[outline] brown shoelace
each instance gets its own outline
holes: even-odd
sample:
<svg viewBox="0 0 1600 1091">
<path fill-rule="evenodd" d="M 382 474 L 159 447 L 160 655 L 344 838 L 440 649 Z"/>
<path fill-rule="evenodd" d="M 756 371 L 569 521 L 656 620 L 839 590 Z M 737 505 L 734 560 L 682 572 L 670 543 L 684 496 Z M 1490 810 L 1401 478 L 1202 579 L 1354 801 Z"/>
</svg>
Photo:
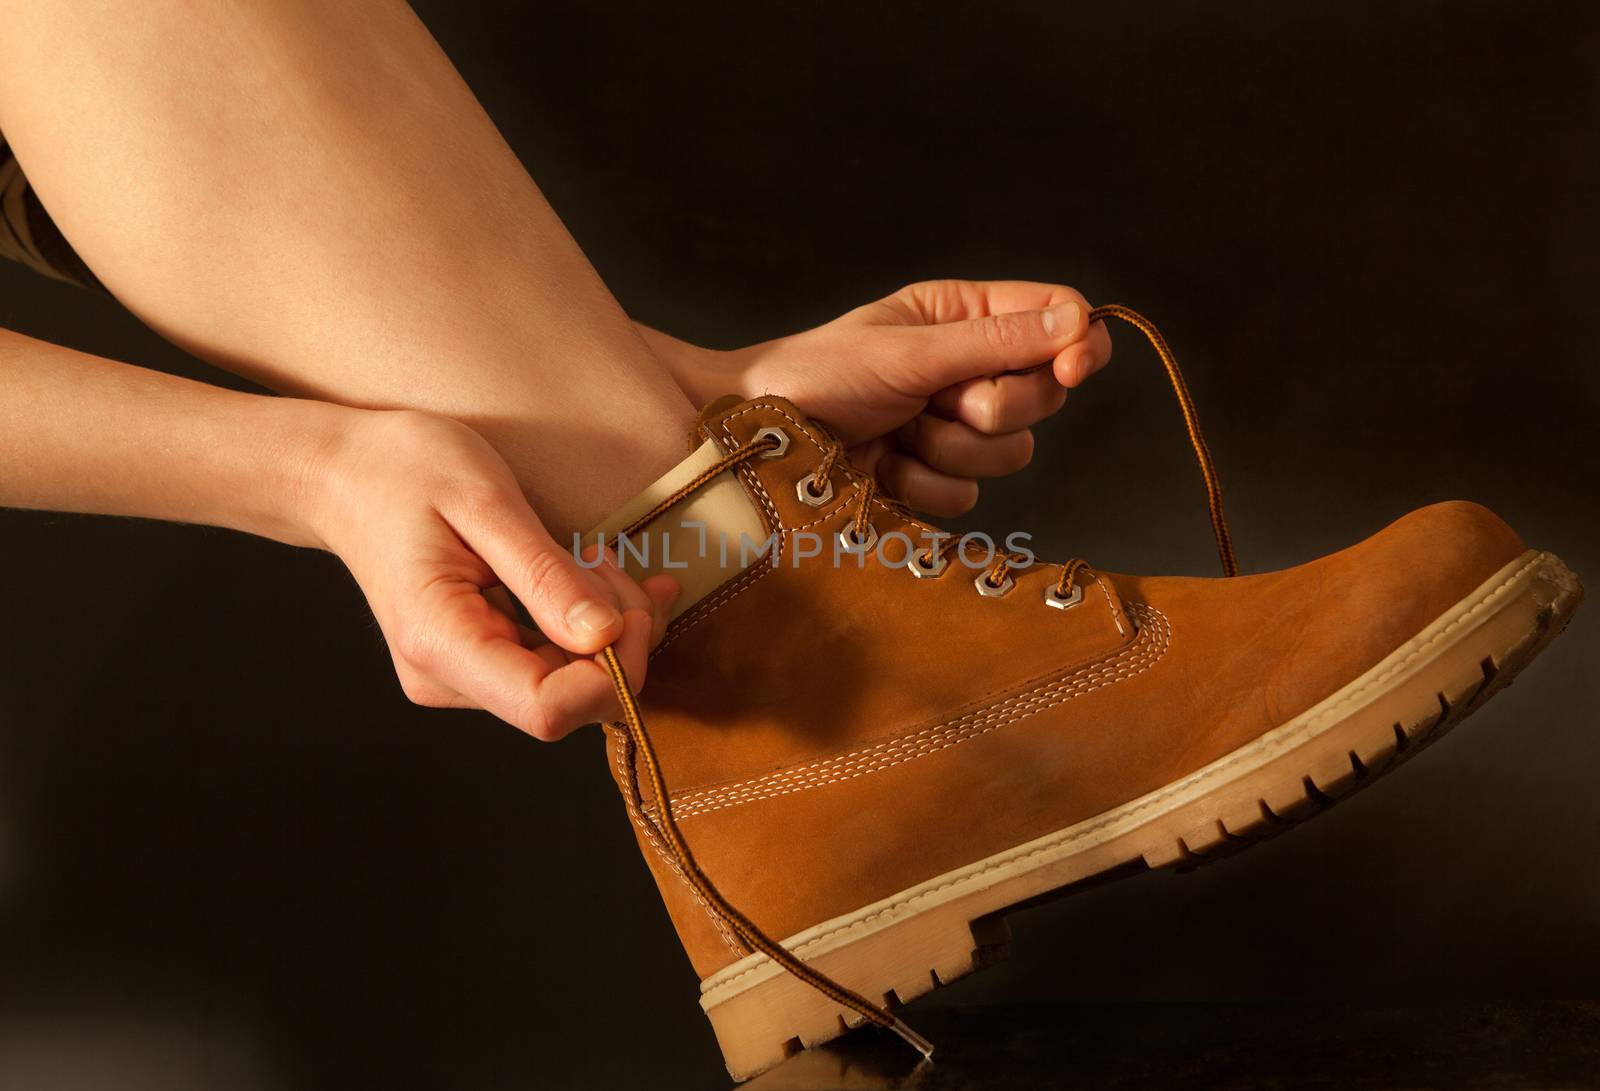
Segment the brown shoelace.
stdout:
<svg viewBox="0 0 1600 1091">
<path fill-rule="evenodd" d="M 641 821 L 650 824 L 692 890 L 740 941 L 841 1006 L 859 1013 L 865 1020 L 896 1033 L 928 1058 L 934 1046 L 884 1007 L 814 969 L 770 937 L 725 898 L 698 865 L 673 816 L 670 797 L 636 697 L 613 647 L 604 648 L 599 657 L 610 676 L 624 714 L 627 737 L 636 759 L 626 762 L 627 790 Z M 1139 313 L 1117 304 L 1093 308 L 1090 322 L 1115 317 L 1132 324 L 1146 336 L 1162 360 L 1178 400 L 1205 483 L 1213 530 L 1225 575 L 1237 575 L 1237 562 L 1223 511 L 1220 483 L 1192 400 L 1176 360 L 1159 330 Z M 633 535 L 723 473 L 771 449 L 778 441 L 766 438 L 745 443 L 722 458 L 620 532 L 624 537 Z M 882 496 L 873 478 L 851 467 L 844 457 L 843 445 L 835 440 L 828 443 L 812 481 L 825 484 L 836 467 L 856 479 L 861 486 L 853 502 L 852 531 L 856 542 L 866 541 L 872 501 Z M 1001 553 L 984 576 L 994 588 L 1002 586 L 1011 569 L 1027 562 L 1023 554 Z M 1076 558 L 1064 566 L 1054 592 L 1061 599 L 1070 597 L 1087 562 Z M 638 763 L 642 760 L 657 815 L 652 819 L 644 806 L 638 778 Z M 924 553 L 930 567 L 937 567 L 954 545 L 951 537 Z"/>
</svg>

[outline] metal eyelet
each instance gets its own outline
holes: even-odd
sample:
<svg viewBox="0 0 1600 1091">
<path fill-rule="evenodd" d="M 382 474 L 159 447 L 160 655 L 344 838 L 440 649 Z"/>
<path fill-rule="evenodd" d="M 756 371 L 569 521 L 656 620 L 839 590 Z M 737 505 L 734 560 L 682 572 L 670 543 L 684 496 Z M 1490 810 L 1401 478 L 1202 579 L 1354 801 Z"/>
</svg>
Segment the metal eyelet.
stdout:
<svg viewBox="0 0 1600 1091">
<path fill-rule="evenodd" d="M 797 495 L 801 502 L 813 507 L 821 507 L 830 501 L 834 494 L 832 482 L 828 480 L 822 483 L 822 489 L 820 493 L 814 493 L 811 488 L 817 483 L 815 472 L 802 479 L 797 483 L 796 490 Z"/>
<path fill-rule="evenodd" d="M 949 559 L 947 555 L 937 557 L 932 566 L 925 565 L 922 559 L 926 552 L 919 552 L 913 556 L 907 566 L 907 570 L 917 579 L 930 579 L 938 577 L 949 566 Z"/>
<path fill-rule="evenodd" d="M 773 438 L 777 440 L 776 446 L 769 451 L 763 453 L 760 457 L 768 459 L 781 457 L 787 451 L 790 441 L 789 437 L 782 429 L 775 427 L 766 427 L 759 430 L 752 438 L 752 442 L 758 442 L 764 439 Z"/>
<path fill-rule="evenodd" d="M 1057 585 L 1052 585 L 1044 592 L 1044 601 L 1047 606 L 1063 610 L 1071 609 L 1082 601 L 1083 595 L 1082 585 L 1075 585 L 1069 595 L 1063 596 L 1059 595 Z"/>
<path fill-rule="evenodd" d="M 854 522 L 850 521 L 840 532 L 838 537 L 842 547 L 847 553 L 868 553 L 873 549 L 878 540 L 878 533 L 873 525 L 869 522 L 864 536 L 858 540 L 855 534 Z"/>
<path fill-rule="evenodd" d="M 987 572 L 980 573 L 974 580 L 974 584 L 979 594 L 985 597 L 998 598 L 1007 594 L 1015 587 L 1015 581 L 1008 571 L 1002 582 L 998 585 L 993 584 L 989 581 Z"/>
</svg>

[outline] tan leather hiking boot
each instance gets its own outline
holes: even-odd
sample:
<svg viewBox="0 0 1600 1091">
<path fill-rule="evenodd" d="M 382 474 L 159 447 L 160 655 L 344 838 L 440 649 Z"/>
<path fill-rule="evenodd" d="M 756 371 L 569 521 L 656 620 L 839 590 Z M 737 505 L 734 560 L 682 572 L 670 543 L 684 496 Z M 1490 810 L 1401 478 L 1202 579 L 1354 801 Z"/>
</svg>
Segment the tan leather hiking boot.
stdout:
<svg viewBox="0 0 1600 1091">
<path fill-rule="evenodd" d="M 645 856 L 702 984 L 702 998 L 734 1078 L 746 1078 L 865 1019 L 890 1024 L 885 1011 L 978 968 L 1005 933 L 998 918 L 1010 907 L 1126 864 L 1181 865 L 1275 831 L 1409 758 L 1508 682 L 1564 626 L 1582 595 L 1577 579 L 1554 555 L 1530 549 L 1489 510 L 1459 501 L 1418 510 L 1362 543 L 1292 569 L 1227 579 L 1146 577 L 1040 563 L 968 542 L 965 551 L 890 501 L 845 461 L 831 436 L 779 397 L 710 406 L 696 428 L 697 460 L 605 529 L 672 524 L 685 499 L 719 493 L 688 526 L 755 527 L 778 538 L 777 556 L 716 558 L 720 581 L 674 622 L 653 663 L 647 692 L 610 733 L 610 754 Z M 1224 566 L 1233 564 L 1214 478 L 1181 380 L 1153 329 L 1144 326 L 1168 362 L 1207 478 Z"/>
</svg>

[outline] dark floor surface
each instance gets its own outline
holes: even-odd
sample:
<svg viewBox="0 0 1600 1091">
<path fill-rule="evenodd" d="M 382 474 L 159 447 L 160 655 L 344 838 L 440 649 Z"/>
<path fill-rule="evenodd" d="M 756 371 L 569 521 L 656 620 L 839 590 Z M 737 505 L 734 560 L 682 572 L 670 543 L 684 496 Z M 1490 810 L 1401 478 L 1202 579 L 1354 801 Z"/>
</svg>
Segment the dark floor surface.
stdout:
<svg viewBox="0 0 1600 1091">
<path fill-rule="evenodd" d="M 962 1007 L 937 1010 L 915 1020 L 916 1028 L 936 1042 L 935 1060 L 926 1064 L 890 1035 L 861 1033 L 849 1041 L 796 1056 L 745 1085 L 752 1091 L 914 1088 L 923 1091 L 1029 1091 L 1033 1089 L 1254 1088 L 1363 1089 L 1600 1087 L 1600 1003 L 1391 1007 L 1290 1003 L 1222 1005 L 1184 1004 L 1054 1005 Z"/>
</svg>

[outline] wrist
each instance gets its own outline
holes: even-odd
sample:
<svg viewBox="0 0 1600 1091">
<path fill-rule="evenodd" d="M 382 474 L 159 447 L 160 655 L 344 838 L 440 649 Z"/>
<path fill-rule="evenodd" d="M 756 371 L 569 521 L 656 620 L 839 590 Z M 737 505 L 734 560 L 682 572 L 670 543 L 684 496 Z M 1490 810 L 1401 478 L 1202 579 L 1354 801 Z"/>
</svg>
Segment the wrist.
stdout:
<svg viewBox="0 0 1600 1091">
<path fill-rule="evenodd" d="M 761 392 L 749 390 L 750 383 L 748 350 L 718 350 L 695 345 L 642 325 L 635 326 L 652 351 L 663 364 L 675 382 L 697 408 L 724 394 L 736 394 L 748 398 Z"/>
<path fill-rule="evenodd" d="M 340 452 L 348 447 L 347 439 L 371 411 L 308 400 L 289 398 L 267 398 L 262 407 L 262 433 L 273 438 L 263 454 L 254 501 L 242 515 L 247 522 L 237 528 L 303 548 L 330 549 L 326 535 L 329 513 L 334 508 L 341 481 Z"/>
</svg>

